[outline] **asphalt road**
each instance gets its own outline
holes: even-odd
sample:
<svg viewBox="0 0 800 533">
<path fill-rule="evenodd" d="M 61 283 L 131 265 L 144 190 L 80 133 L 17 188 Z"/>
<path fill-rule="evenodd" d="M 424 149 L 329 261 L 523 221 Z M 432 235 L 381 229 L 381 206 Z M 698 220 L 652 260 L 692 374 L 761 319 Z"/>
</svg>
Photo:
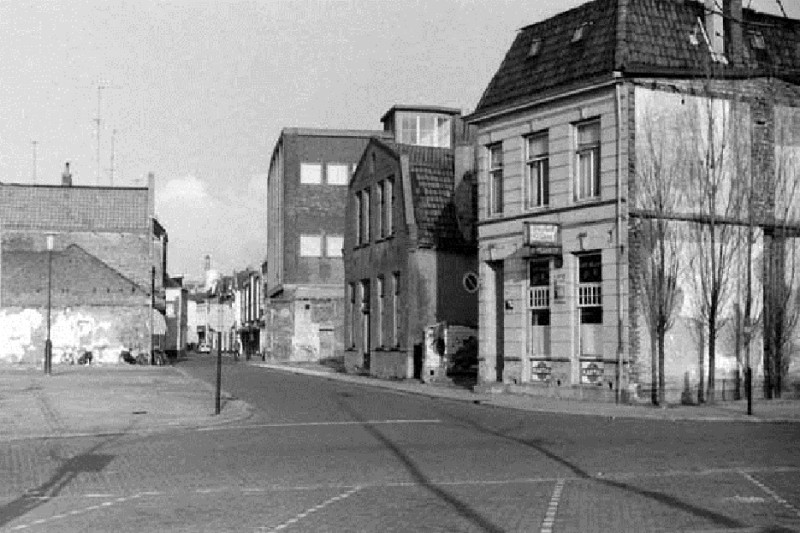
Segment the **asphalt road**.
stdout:
<svg viewBox="0 0 800 533">
<path fill-rule="evenodd" d="M 225 360 L 223 388 L 256 408 L 254 418 L 230 426 L 178 431 L 156 435 L 20 441 L 8 444 L 0 457 L 0 525 L 1 531 L 363 531 L 370 532 L 445 531 L 800 531 L 800 424 L 772 424 L 672 422 L 532 413 L 397 393 L 392 391 L 269 370 Z M 214 357 L 198 356 L 180 366 L 213 384 Z"/>
</svg>

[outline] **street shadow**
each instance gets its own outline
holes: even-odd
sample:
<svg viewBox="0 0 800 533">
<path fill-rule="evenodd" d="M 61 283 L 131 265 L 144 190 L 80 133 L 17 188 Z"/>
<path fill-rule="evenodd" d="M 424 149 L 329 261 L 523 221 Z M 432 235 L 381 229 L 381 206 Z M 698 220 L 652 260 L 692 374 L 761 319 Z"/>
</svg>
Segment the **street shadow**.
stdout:
<svg viewBox="0 0 800 533">
<path fill-rule="evenodd" d="M 731 529 L 748 527 L 746 524 L 719 513 L 703 508 L 670 495 L 634 486 L 628 483 L 605 478 L 600 478 L 593 476 L 576 464 L 551 451 L 540 440 L 515 437 L 511 433 L 524 427 L 522 422 L 506 428 L 493 429 L 480 424 L 473 420 L 455 415 L 437 408 L 441 418 L 451 420 L 485 434 L 509 441 L 532 449 L 568 469 L 575 476 L 603 486 L 621 490 L 644 497 L 664 505 L 712 522 L 722 527 Z"/>
<path fill-rule="evenodd" d="M 340 397 L 336 396 L 335 400 L 341 409 L 358 421 L 362 422 L 366 431 L 393 453 L 404 466 L 416 483 L 423 487 L 440 500 L 455 510 L 460 516 L 490 533 L 500 533 L 504 530 L 487 519 L 463 502 L 446 491 L 432 483 L 428 478 L 407 454 L 374 426 L 368 423 L 366 418 L 342 401 Z"/>
<path fill-rule="evenodd" d="M 49 457 L 60 462 L 58 468 L 46 481 L 37 486 L 26 491 L 16 499 L 0 507 L 0 528 L 18 518 L 45 504 L 48 500 L 57 496 L 79 476 L 85 473 L 98 473 L 105 469 L 116 456 L 99 452 L 103 448 L 111 445 L 123 437 L 125 432 L 130 431 L 132 426 L 122 432 L 96 444 L 87 450 L 77 455 L 67 458 L 60 458 L 52 450 Z"/>
</svg>

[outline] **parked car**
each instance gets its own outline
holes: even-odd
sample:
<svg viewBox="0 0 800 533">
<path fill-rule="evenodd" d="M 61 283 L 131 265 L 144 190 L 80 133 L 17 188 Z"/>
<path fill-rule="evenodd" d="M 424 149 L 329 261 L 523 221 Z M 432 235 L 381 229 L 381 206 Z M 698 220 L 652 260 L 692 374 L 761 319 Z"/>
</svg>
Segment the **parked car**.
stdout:
<svg viewBox="0 0 800 533">
<path fill-rule="evenodd" d="M 201 343 L 198 348 L 198 352 L 201 353 L 210 353 L 211 351 L 211 347 L 209 344 L 205 343 Z"/>
</svg>

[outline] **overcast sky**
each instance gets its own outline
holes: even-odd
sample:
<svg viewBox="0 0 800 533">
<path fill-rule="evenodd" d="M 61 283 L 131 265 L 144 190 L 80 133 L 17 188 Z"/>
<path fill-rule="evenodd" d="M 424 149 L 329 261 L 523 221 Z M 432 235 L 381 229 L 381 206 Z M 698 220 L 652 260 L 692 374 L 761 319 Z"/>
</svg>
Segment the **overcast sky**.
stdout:
<svg viewBox="0 0 800 533">
<path fill-rule="evenodd" d="M 281 129 L 290 126 L 379 129 L 381 115 L 395 103 L 432 104 L 472 111 L 519 28 L 580 4 L 583 0 L 482 0 L 192 1 L 155 2 L 146 0 L 46 1 L 0 0 L 0 181 L 31 183 L 34 178 L 33 140 L 36 144 L 36 183 L 59 184 L 64 161 L 71 161 L 74 184 L 110 184 L 113 137 L 114 185 L 143 185 L 148 171 L 156 175 L 156 213 L 170 235 L 169 273 L 201 278 L 204 255 L 211 254 L 213 267 L 224 273 L 260 264 L 266 252 L 266 177 L 270 155 Z M 777 0 L 752 0 L 752 8 L 779 14 Z M 98 85 L 108 87 L 100 91 L 100 168 L 98 181 L 96 121 L 98 114 Z M 800 0 L 782 0 L 790 16 L 800 19 Z"/>
</svg>

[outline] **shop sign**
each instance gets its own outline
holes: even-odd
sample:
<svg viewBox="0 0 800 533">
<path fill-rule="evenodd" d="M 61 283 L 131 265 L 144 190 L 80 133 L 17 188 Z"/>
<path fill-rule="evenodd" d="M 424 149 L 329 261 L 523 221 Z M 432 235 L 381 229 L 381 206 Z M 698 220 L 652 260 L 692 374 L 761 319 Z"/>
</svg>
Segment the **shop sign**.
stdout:
<svg viewBox="0 0 800 533">
<path fill-rule="evenodd" d="M 530 223 L 526 223 L 525 234 L 525 244 L 532 247 L 539 248 L 558 248 L 560 254 L 560 239 L 559 226 L 556 224 Z"/>
<path fill-rule="evenodd" d="M 604 372 L 604 364 L 601 362 L 581 362 L 581 383 L 588 384 L 597 384 L 602 379 Z"/>
</svg>

